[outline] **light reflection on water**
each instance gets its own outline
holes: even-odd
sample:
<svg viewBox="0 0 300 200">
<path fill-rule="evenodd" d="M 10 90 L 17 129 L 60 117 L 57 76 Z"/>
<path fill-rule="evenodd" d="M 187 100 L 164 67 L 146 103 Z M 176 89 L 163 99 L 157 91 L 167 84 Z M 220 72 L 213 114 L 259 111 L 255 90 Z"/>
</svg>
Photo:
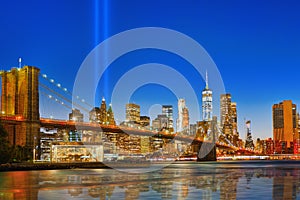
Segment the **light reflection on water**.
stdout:
<svg viewBox="0 0 300 200">
<path fill-rule="evenodd" d="M 6 200 L 13 199 L 81 199 L 173 199 L 285 199 L 300 199 L 300 162 L 282 162 L 276 161 L 254 162 L 228 162 L 173 164 L 168 167 L 161 170 L 149 173 L 137 174 L 131 174 L 109 169 L 86 169 L 31 171 L 7 172 L 0 172 L 0 199 Z"/>
</svg>

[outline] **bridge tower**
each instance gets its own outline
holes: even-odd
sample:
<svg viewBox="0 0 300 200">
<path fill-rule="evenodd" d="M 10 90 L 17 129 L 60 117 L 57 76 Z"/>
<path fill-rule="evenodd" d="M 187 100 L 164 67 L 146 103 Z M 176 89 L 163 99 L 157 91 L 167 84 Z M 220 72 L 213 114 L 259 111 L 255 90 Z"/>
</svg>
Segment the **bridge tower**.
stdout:
<svg viewBox="0 0 300 200">
<path fill-rule="evenodd" d="M 1 105 L 1 113 L 2 119 L 6 119 L 1 121 L 8 133 L 8 139 L 12 145 L 18 145 L 27 147 L 32 151 L 37 144 L 39 132 L 40 115 L 39 114 L 39 92 L 38 87 L 39 83 L 38 78 L 40 69 L 30 66 L 25 66 L 22 68 L 13 68 L 8 71 L 1 71 L 2 84 Z M 14 118 L 16 123 L 9 122 L 10 120 Z"/>
<path fill-rule="evenodd" d="M 197 156 L 197 160 L 198 162 L 203 161 L 215 161 L 217 160 L 216 153 L 216 143 L 217 125 L 218 127 L 217 121 L 217 117 L 215 116 L 213 116 L 211 123 L 211 131 L 212 141 L 210 142 L 204 142 L 199 145 L 199 148 Z"/>
</svg>

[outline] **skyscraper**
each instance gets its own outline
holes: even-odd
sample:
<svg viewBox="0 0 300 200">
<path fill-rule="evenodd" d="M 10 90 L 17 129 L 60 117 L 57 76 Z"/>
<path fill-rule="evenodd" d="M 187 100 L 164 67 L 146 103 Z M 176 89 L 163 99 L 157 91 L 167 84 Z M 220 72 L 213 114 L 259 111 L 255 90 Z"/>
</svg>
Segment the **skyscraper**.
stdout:
<svg viewBox="0 0 300 200">
<path fill-rule="evenodd" d="M 179 99 L 178 102 L 178 111 L 177 128 L 177 132 L 184 132 L 188 133 L 189 125 L 189 112 L 187 106 L 186 108 L 185 100 L 183 99 Z"/>
<path fill-rule="evenodd" d="M 136 104 L 132 103 L 128 103 L 127 105 L 126 103 L 126 121 L 129 122 L 139 122 L 140 120 L 140 106 Z"/>
<path fill-rule="evenodd" d="M 278 153 L 291 153 L 293 152 L 292 148 L 294 139 L 298 139 L 297 124 L 296 104 L 293 104 L 291 100 L 283 100 L 285 101 L 278 103 L 280 104 L 274 104 L 272 108 L 273 114 L 273 139 L 275 143 L 275 151 Z"/>
<path fill-rule="evenodd" d="M 247 136 L 246 137 L 245 148 L 248 149 L 254 150 L 254 145 L 251 133 L 251 122 L 249 119 L 246 123 Z"/>
<path fill-rule="evenodd" d="M 173 130 L 173 106 L 171 105 L 163 105 L 162 108 L 162 114 L 167 116 L 168 120 L 168 127 L 166 127 L 170 130 Z"/>
<path fill-rule="evenodd" d="M 79 122 L 83 122 L 83 118 L 84 118 L 82 113 L 78 109 L 74 108 L 70 114 L 69 112 L 69 119 L 70 121 Z"/>
<path fill-rule="evenodd" d="M 212 102 L 212 91 L 209 89 L 208 84 L 208 75 L 206 71 L 206 86 L 204 90 L 202 92 L 202 107 L 203 121 L 211 121 L 212 119 L 212 107 L 213 109 Z"/>
<path fill-rule="evenodd" d="M 107 124 L 112 125 L 116 125 L 115 119 L 114 118 L 114 114 L 112 108 L 112 104 L 109 104 L 109 107 L 107 111 Z"/>
<path fill-rule="evenodd" d="M 94 107 L 89 113 L 89 122 L 96 123 L 100 123 L 100 108 L 98 107 Z"/>
<path fill-rule="evenodd" d="M 231 111 L 231 121 L 233 128 L 233 134 L 238 134 L 237 125 L 237 119 L 238 121 L 237 116 L 237 107 L 236 102 L 231 102 L 231 107 L 230 105 Z"/>
<path fill-rule="evenodd" d="M 168 130 L 168 126 L 169 118 L 164 114 L 159 114 L 156 119 L 155 118 L 152 122 L 152 126 L 154 130 L 162 131 L 164 130 Z"/>
<path fill-rule="evenodd" d="M 107 121 L 107 116 L 106 103 L 105 99 L 103 96 L 102 101 L 100 107 L 100 117 L 99 115 L 100 119 L 100 123 L 102 124 L 105 124 Z"/>
<path fill-rule="evenodd" d="M 235 102 L 231 102 L 231 94 L 222 94 L 220 97 L 220 116 L 221 122 L 220 126 L 226 136 L 226 137 L 233 145 L 237 145 L 238 136 L 237 125 L 237 113 L 236 104 Z"/>
<path fill-rule="evenodd" d="M 105 99 L 103 96 L 102 101 L 100 107 L 94 107 L 89 113 L 89 121 L 95 123 L 103 124 L 108 125 L 115 125 L 114 114 L 112 110 L 112 107 L 110 103 L 108 110 L 107 108 Z"/>
<path fill-rule="evenodd" d="M 226 116 L 230 116 L 231 102 L 231 95 L 229 94 L 221 94 L 220 99 L 220 119 L 221 127 L 225 126 L 224 125 Z"/>
</svg>

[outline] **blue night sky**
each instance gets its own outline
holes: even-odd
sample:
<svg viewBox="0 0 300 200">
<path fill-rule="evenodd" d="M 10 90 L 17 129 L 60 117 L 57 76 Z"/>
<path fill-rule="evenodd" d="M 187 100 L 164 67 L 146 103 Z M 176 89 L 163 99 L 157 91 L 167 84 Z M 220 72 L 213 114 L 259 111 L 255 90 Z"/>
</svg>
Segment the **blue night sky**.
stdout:
<svg viewBox="0 0 300 200">
<path fill-rule="evenodd" d="M 0 8 L 0 68 L 6 70 L 18 65 L 18 57 L 23 57 L 23 64 L 40 67 L 41 71 L 70 90 L 72 89 L 77 72 L 85 58 L 96 46 L 104 40 L 122 31 L 142 27 L 161 27 L 176 30 L 192 38 L 204 47 L 219 69 L 225 86 L 226 92 L 231 93 L 233 101 L 237 102 L 240 137 L 245 138 L 244 118 L 252 120 L 252 130 L 254 137 L 266 138 L 272 136 L 272 104 L 277 103 L 285 99 L 290 99 L 300 107 L 298 76 L 300 69 L 300 3 L 296 0 L 289 0 L 243 1 L 237 0 L 203 1 L 199 0 L 181 1 L 171 0 L 158 1 L 138 0 L 86 1 L 82 0 L 50 1 L 24 1 L 2 1 Z M 118 80 L 133 67 L 147 63 L 161 63 L 172 67 L 189 80 L 198 97 L 201 97 L 201 92 L 205 85 L 204 80 L 191 67 L 185 60 L 169 52 L 150 49 L 131 52 L 122 56 L 112 63 L 99 83 L 95 104 L 98 105 L 103 95 L 109 103 L 112 89 Z M 141 105 L 141 114 L 147 115 L 157 108 L 156 104 L 172 104 L 175 109 L 175 118 L 177 118 L 177 98 L 169 89 L 156 84 L 141 86 L 131 97 L 131 101 Z M 41 97 L 40 110 L 43 117 L 67 118 L 69 110 L 44 97 Z M 186 102 L 191 114 L 191 124 L 202 118 L 194 113 L 194 105 L 189 105 L 189 100 L 186 96 Z M 214 106 L 214 114 L 219 116 L 219 108 Z M 219 96 L 213 96 L 214 101 L 219 101 Z M 114 112 L 125 112 L 125 104 L 123 110 Z M 173 81 L 171 76 L 165 78 Z"/>
</svg>

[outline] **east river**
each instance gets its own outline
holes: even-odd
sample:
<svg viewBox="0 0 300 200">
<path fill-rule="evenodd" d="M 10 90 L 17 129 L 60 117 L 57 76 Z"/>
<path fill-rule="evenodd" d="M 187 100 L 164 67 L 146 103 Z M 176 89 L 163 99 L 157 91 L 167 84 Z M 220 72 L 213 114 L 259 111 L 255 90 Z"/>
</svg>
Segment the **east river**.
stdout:
<svg viewBox="0 0 300 200">
<path fill-rule="evenodd" d="M 0 199 L 6 200 L 13 199 L 28 199 L 32 200 L 37 199 L 47 200 L 53 199 L 57 200 L 72 199 L 126 199 L 130 200 L 139 199 L 242 199 L 300 199 L 300 161 L 229 161 L 227 162 L 216 162 L 198 163 L 194 162 L 180 163 L 174 163 L 166 167 L 151 172 L 131 171 L 136 173 L 132 173 L 111 169 L 82 169 L 60 170 L 23 171 L 5 172 L 0 172 Z"/>
</svg>

